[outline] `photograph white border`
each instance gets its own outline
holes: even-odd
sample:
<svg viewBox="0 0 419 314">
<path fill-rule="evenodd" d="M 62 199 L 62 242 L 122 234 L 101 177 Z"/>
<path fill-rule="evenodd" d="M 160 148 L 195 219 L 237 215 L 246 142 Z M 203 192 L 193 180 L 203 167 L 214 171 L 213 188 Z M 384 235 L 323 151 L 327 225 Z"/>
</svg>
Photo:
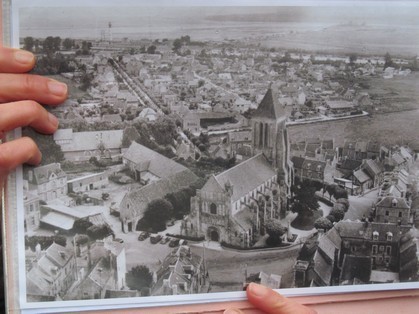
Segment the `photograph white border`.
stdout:
<svg viewBox="0 0 419 314">
<path fill-rule="evenodd" d="M 139 307 L 152 307 L 185 304 L 192 304 L 214 302 L 236 301 L 245 300 L 245 292 L 230 292 L 172 296 L 158 296 L 131 298 L 107 299 L 101 299 L 99 305 L 97 300 L 41 302 L 26 302 L 26 288 L 25 271 L 24 259 L 25 261 L 23 223 L 19 223 L 17 240 L 19 248 L 17 253 L 19 258 L 19 296 L 22 313 L 53 313 L 66 311 L 121 309 Z M 419 6 L 419 1 L 395 1 L 391 0 L 385 1 L 380 0 L 374 1 L 341 1 L 337 0 L 321 1 L 303 1 L 247 0 L 243 1 L 235 0 L 194 1 L 190 0 L 173 1 L 167 0 L 154 0 L 152 6 L 274 6 L 278 5 L 291 6 L 370 6 L 378 5 L 395 6 Z M 11 0 L 12 20 L 12 46 L 19 47 L 19 9 L 26 7 L 62 7 L 105 6 L 150 6 L 150 2 L 143 0 L 139 1 L 133 0 L 119 0 L 117 4 L 111 0 L 75 0 L 71 1 L 51 0 L 19 0 L 15 1 Z M 278 290 L 286 296 L 320 295 L 342 293 L 408 289 L 419 289 L 419 282 L 413 283 L 379 284 L 344 286 L 338 286 L 314 288 L 291 288 Z M 16 173 L 17 220 L 23 222 L 23 202 L 22 171 L 20 167 Z M 15 131 L 15 137 L 20 137 L 20 131 Z M 8 254 L 16 254 L 10 250 Z"/>
</svg>

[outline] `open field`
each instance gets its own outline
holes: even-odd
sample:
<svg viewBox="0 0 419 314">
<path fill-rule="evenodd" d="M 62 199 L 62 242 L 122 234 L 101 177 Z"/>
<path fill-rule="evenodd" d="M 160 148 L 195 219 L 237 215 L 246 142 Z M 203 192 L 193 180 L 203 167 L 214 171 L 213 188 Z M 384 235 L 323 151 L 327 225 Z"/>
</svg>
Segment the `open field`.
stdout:
<svg viewBox="0 0 419 314">
<path fill-rule="evenodd" d="M 400 76 L 388 79 L 377 77 L 365 79 L 364 83 L 370 87 L 364 91 L 368 92 L 371 98 L 376 104 L 376 110 L 381 113 L 408 110 L 419 109 L 419 72 L 413 72 L 407 76 Z"/>
<path fill-rule="evenodd" d="M 320 30 L 316 29 L 295 32 L 283 33 L 266 41 L 266 45 L 272 47 L 278 47 L 286 49 L 296 49 L 327 52 L 344 54 L 354 52 L 365 54 L 376 54 L 383 55 L 387 52 L 394 55 L 409 56 L 416 56 L 419 50 L 419 27 L 401 27 L 389 25 L 382 25 L 378 26 L 372 25 L 335 25 Z"/>
<path fill-rule="evenodd" d="M 289 131 L 290 141 L 299 141 L 309 138 L 318 137 L 322 139 L 335 139 L 335 146 L 342 146 L 345 139 L 375 140 L 383 144 L 391 145 L 398 144 L 419 143 L 419 108 L 418 110 L 406 111 L 383 114 L 376 114 L 371 117 L 363 117 L 346 120 L 342 120 L 304 125 L 290 126 Z"/>
</svg>

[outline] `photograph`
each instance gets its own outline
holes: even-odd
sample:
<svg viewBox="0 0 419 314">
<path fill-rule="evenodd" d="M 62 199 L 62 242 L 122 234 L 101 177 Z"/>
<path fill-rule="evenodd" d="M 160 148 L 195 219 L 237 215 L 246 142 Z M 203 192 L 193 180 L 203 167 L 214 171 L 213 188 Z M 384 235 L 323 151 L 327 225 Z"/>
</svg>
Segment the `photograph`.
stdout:
<svg viewBox="0 0 419 314">
<path fill-rule="evenodd" d="M 159 296 L 174 296 L 181 302 L 186 296 L 243 291 L 252 281 L 276 289 L 294 289 L 303 293 L 418 288 L 419 184 L 419 2 L 399 1 L 253 1 L 240 5 L 235 1 L 218 2 L 116 1 L 18 1 L 14 8 L 12 0 L 13 45 L 32 52 L 38 59 L 32 73 L 67 83 L 69 97 L 62 105 L 47 109 L 59 118 L 59 129 L 52 135 L 43 135 L 30 128 L 22 128 L 22 135 L 33 138 L 44 156 L 39 166 L 24 165 L 16 183 L 17 194 L 22 196 L 19 225 L 20 294 L 24 304 L 106 299 L 151 298 Z"/>
</svg>

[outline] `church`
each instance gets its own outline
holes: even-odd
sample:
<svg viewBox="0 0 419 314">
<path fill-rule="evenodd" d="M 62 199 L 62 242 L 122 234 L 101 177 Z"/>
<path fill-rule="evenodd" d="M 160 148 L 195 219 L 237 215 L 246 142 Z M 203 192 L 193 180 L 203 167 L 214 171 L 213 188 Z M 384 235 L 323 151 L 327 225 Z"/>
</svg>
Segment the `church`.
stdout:
<svg viewBox="0 0 419 314">
<path fill-rule="evenodd" d="M 264 232 L 263 227 L 265 221 L 270 218 L 285 218 L 293 175 L 293 168 L 290 159 L 289 144 L 286 126 L 287 114 L 270 86 L 262 101 L 253 114 L 250 122 L 252 127 L 252 153 L 253 157 L 217 175 L 211 176 L 206 183 L 191 200 L 191 212 L 188 218 L 183 222 L 181 233 L 188 236 L 197 237 L 204 237 L 208 240 L 220 242 L 231 246 L 244 248 L 252 246 Z"/>
</svg>

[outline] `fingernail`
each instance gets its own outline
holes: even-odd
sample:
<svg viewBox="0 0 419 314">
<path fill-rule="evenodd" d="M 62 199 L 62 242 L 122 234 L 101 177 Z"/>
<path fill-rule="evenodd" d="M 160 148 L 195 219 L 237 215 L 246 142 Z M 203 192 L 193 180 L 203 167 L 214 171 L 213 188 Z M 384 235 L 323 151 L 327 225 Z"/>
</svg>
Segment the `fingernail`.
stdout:
<svg viewBox="0 0 419 314">
<path fill-rule="evenodd" d="M 227 309 L 222 313 L 225 314 L 241 314 L 243 313 L 239 310 L 235 309 Z"/>
<path fill-rule="evenodd" d="M 256 296 L 260 298 L 266 296 L 269 292 L 271 290 L 266 287 L 265 286 L 253 283 L 250 283 L 249 287 L 248 288 L 251 293 Z"/>
<path fill-rule="evenodd" d="M 48 84 L 48 88 L 51 93 L 57 96 L 64 96 L 67 92 L 67 85 L 63 83 L 58 82 L 53 80 L 51 80 L 46 84 Z"/>
<path fill-rule="evenodd" d="M 16 61 L 22 64 L 31 64 L 34 60 L 34 55 L 31 53 L 26 51 L 20 50 L 19 50 L 14 53 L 14 57 Z"/>
<path fill-rule="evenodd" d="M 53 115 L 50 113 L 48 113 L 48 119 L 51 125 L 55 126 L 53 127 L 58 127 L 59 122 L 57 118 Z"/>
</svg>

